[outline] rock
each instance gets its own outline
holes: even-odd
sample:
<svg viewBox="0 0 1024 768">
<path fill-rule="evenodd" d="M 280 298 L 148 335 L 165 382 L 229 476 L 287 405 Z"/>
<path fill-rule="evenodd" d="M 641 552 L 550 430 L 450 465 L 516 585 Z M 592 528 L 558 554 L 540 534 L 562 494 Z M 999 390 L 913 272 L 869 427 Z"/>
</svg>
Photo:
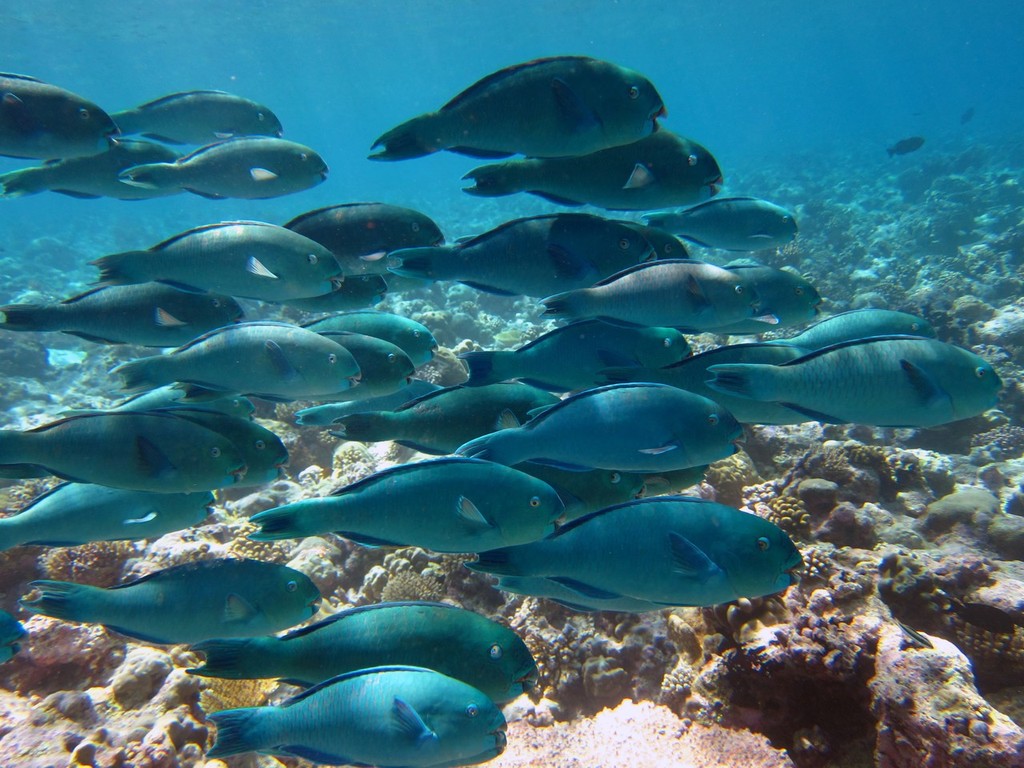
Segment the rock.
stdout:
<svg viewBox="0 0 1024 768">
<path fill-rule="evenodd" d="M 991 523 L 988 527 L 988 534 L 992 548 L 1004 558 L 1020 560 L 1024 558 L 1024 518 L 1016 515 L 999 514 L 991 519 Z"/>
<path fill-rule="evenodd" d="M 112 680 L 111 686 L 114 697 L 120 705 L 126 709 L 134 709 L 148 702 L 158 691 L 171 670 L 172 665 L 166 652 L 146 647 L 134 647 L 129 652 L 123 664 L 119 667 Z"/>
<path fill-rule="evenodd" d="M 999 500 L 991 492 L 978 488 L 965 488 L 947 495 L 928 505 L 926 514 L 921 518 L 921 524 L 925 530 L 935 533 L 946 532 L 958 523 L 983 525 L 999 510 Z"/>
<path fill-rule="evenodd" d="M 800 482 L 797 489 L 797 495 L 805 504 L 808 510 L 814 515 L 825 514 L 832 510 L 835 506 L 840 488 L 837 483 L 821 478 L 807 478 Z"/>
<path fill-rule="evenodd" d="M 829 516 L 815 533 L 817 539 L 830 542 L 839 546 L 848 546 L 871 550 L 879 540 L 876 532 L 874 522 L 869 512 L 862 507 L 855 506 L 849 502 L 842 502 L 832 510 Z"/>
</svg>

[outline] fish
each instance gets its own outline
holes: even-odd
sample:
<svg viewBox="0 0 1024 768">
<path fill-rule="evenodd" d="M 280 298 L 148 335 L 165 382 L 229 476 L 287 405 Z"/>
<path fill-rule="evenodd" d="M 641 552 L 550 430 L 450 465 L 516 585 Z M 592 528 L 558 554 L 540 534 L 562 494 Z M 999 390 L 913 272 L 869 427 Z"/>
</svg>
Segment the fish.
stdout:
<svg viewBox="0 0 1024 768">
<path fill-rule="evenodd" d="M 343 331 L 368 335 L 385 340 L 401 348 L 408 356 L 416 367 L 423 365 L 430 361 L 439 347 L 437 342 L 430 330 L 422 324 L 411 319 L 392 313 L 373 310 L 358 310 L 335 314 L 313 320 L 303 324 L 304 328 L 320 333 L 335 331 Z"/>
<path fill-rule="evenodd" d="M 780 344 L 798 347 L 808 352 L 844 342 L 875 336 L 905 335 L 935 338 L 935 331 L 926 319 L 907 313 L 884 309 L 865 308 L 838 313 L 821 320 L 794 336 L 765 343 Z"/>
<path fill-rule="evenodd" d="M 85 408 L 64 410 L 60 414 L 64 416 L 85 413 L 120 412 L 127 411 L 155 411 L 176 406 L 189 406 L 190 402 L 185 400 L 189 393 L 186 388 L 175 385 L 167 385 L 127 398 L 116 405 L 105 409 Z M 202 408 L 209 410 L 214 410 L 236 417 L 250 419 L 256 407 L 248 398 L 227 393 L 218 396 L 205 396 L 202 401 Z"/>
<path fill-rule="evenodd" d="M 149 189 L 164 189 L 183 190 L 208 198 L 266 199 L 303 191 L 326 181 L 329 168 L 320 155 L 307 146 L 279 138 L 257 137 L 244 137 L 208 144 L 173 162 L 140 164 L 126 169 L 118 175 L 124 183 Z"/>
<path fill-rule="evenodd" d="M 100 541 L 155 539 L 167 533 L 198 525 L 209 515 L 214 496 L 209 491 L 190 493 L 159 493 L 127 490 L 83 483 L 63 483 L 37 497 L 12 516 L 0 519 L 0 551 L 27 544 L 51 546 L 73 546 Z"/>
<path fill-rule="evenodd" d="M 795 583 L 794 570 L 803 565 L 799 551 L 783 530 L 761 517 L 697 497 L 665 496 L 626 502 L 577 519 L 544 540 L 480 553 L 477 560 L 465 564 L 470 570 L 500 576 L 543 578 L 572 591 L 581 602 L 630 598 L 664 606 L 707 606 L 779 593 Z"/>
<path fill-rule="evenodd" d="M 886 150 L 889 157 L 908 154 L 919 150 L 925 142 L 925 138 L 918 136 L 912 136 L 898 141 Z"/>
<path fill-rule="evenodd" d="M 517 426 L 527 419 L 531 410 L 555 404 L 559 399 L 550 393 L 521 383 L 502 383 L 479 387 L 447 387 L 410 401 L 393 411 L 382 411 L 354 413 L 337 420 L 331 434 L 342 439 L 369 442 L 392 440 L 399 444 L 427 454 L 450 454 L 469 440 L 503 427 Z"/>
<path fill-rule="evenodd" d="M 382 301 L 389 288 L 383 277 L 374 274 L 346 275 L 330 293 L 309 297 L 288 299 L 282 302 L 293 308 L 310 313 L 329 313 L 351 311 L 370 307 Z"/>
<path fill-rule="evenodd" d="M 554 531 L 554 521 L 563 513 L 563 505 L 556 492 L 544 482 L 515 469 L 475 459 L 443 458 L 391 467 L 336 490 L 328 496 L 307 499 L 256 513 L 249 520 L 260 528 L 248 537 L 257 542 L 335 533 L 357 543 L 369 546 L 418 546 L 437 552 L 459 553 L 477 551 L 536 540 Z"/>
<path fill-rule="evenodd" d="M 18 621 L 6 611 L 0 610 L 0 663 L 10 660 L 14 655 L 20 651 L 20 645 L 19 641 L 27 635 L 26 631 L 19 621 Z"/>
<path fill-rule="evenodd" d="M 617 220 L 622 224 L 634 230 L 650 244 L 653 250 L 653 258 L 658 259 L 689 259 L 689 253 L 683 242 L 669 232 L 655 226 L 650 226 L 627 220 Z"/>
<path fill-rule="evenodd" d="M 130 344 L 154 347 L 175 347 L 186 343 L 193 338 L 213 329 L 231 324 L 243 316 L 243 310 L 236 300 L 227 295 L 187 293 L 161 283 L 143 283 L 128 285 L 114 285 L 96 288 L 72 296 L 58 303 L 35 303 L 0 306 L 0 329 L 11 331 L 62 332 L 93 342 L 107 344 Z"/>
<path fill-rule="evenodd" d="M 130 109 L 115 112 L 111 116 L 122 134 L 141 134 L 145 137 L 171 144 L 205 144 L 231 138 L 247 136 L 270 136 L 279 138 L 284 134 L 281 122 L 269 108 L 252 100 L 219 90 L 195 90 L 169 94 Z"/>
<path fill-rule="evenodd" d="M 347 276 L 378 274 L 387 275 L 387 254 L 398 249 L 442 245 L 445 239 L 438 225 L 426 215 L 413 209 L 382 203 L 348 203 L 316 209 L 300 215 L 287 222 L 284 226 L 319 243 L 332 251 Z"/>
<path fill-rule="evenodd" d="M 754 334 L 789 326 L 803 324 L 817 317 L 822 299 L 818 291 L 806 278 L 787 269 L 778 269 L 753 262 L 727 264 L 724 268 L 736 274 L 747 287 L 748 291 L 757 295 L 756 317 L 707 330 L 721 334 Z"/>
<path fill-rule="evenodd" d="M 441 386 L 419 379 L 413 379 L 410 383 L 390 394 L 348 402 L 332 403 L 301 409 L 295 413 L 296 424 L 303 426 L 327 426 L 350 414 L 378 411 L 389 411 L 394 410 L 406 403 L 427 394 L 440 390 Z"/>
<path fill-rule="evenodd" d="M 209 640 L 192 647 L 192 651 L 205 655 L 203 666 L 186 670 L 193 675 L 233 679 L 276 678 L 295 685 L 312 686 L 341 674 L 369 667 L 399 665 L 426 667 L 474 686 L 499 705 L 511 700 L 537 684 L 538 671 L 534 658 L 521 638 L 511 629 L 475 612 L 447 604 L 423 602 L 385 602 L 345 610 L 280 637 Z"/>
<path fill-rule="evenodd" d="M 648 225 L 662 228 L 700 246 L 735 251 L 755 251 L 785 246 L 795 238 L 798 230 L 796 218 L 792 212 L 771 202 L 753 197 L 717 197 L 687 209 L 647 213 L 642 217 Z"/>
<path fill-rule="evenodd" d="M 709 467 L 705 465 L 654 474 L 643 474 L 644 497 L 679 494 L 686 490 L 703 482 Z"/>
<path fill-rule="evenodd" d="M 48 161 L 42 165 L 13 171 L 0 176 L 0 198 L 15 198 L 49 191 L 80 199 L 91 199 L 106 197 L 124 200 L 138 200 L 177 194 L 179 189 L 146 189 L 126 184 L 117 177 L 122 170 L 139 164 L 157 162 L 174 162 L 180 154 L 167 147 L 142 140 L 117 139 L 97 154 Z"/>
<path fill-rule="evenodd" d="M 967 350 L 931 339 L 905 336 L 878 336 L 824 347 L 779 365 L 734 364 L 710 366 L 708 386 L 720 392 L 761 401 L 776 402 L 822 423 L 851 423 L 899 427 L 931 427 L 975 416 L 995 405 L 1002 382 L 992 366 L 979 356 Z"/>
<path fill-rule="evenodd" d="M 290 324 L 267 321 L 257 321 L 237 324 L 213 330 L 166 354 L 141 358 L 116 366 L 110 373 L 121 376 L 125 391 L 136 392 L 175 382 L 185 382 L 218 392 L 230 392 L 281 401 L 338 393 L 354 385 L 360 377 L 359 366 L 352 354 L 339 344 L 317 333 Z"/>
<path fill-rule="evenodd" d="M 960 119 L 960 124 L 964 125 L 970 122 L 974 118 L 975 112 L 975 107 L 969 107 L 961 114 Z"/>
<path fill-rule="evenodd" d="M 503 296 L 525 295 L 541 298 L 561 291 L 585 287 L 628 267 L 654 259 L 655 254 L 651 245 L 636 228 L 589 214 L 563 213 L 522 218 L 509 221 L 492 230 L 452 246 L 411 248 L 392 252 L 388 258 L 390 271 L 400 276 L 432 280 L 455 280 L 481 291 Z"/>
<path fill-rule="evenodd" d="M 612 367 L 602 370 L 600 376 L 602 383 L 649 382 L 673 386 L 705 397 L 716 402 L 731 413 L 741 424 L 765 424 L 778 425 L 802 423 L 809 419 L 806 415 L 774 402 L 764 402 L 738 396 L 711 388 L 705 383 L 711 376 L 708 372 L 710 366 L 724 364 L 781 364 L 798 358 L 807 353 L 804 349 L 787 344 L 747 343 L 718 347 L 662 368 Z"/>
<path fill-rule="evenodd" d="M 99 484 L 117 488 L 165 493 L 204 491 L 234 485 L 243 478 L 246 467 L 239 449 L 224 435 L 166 412 L 126 412 L 85 413 L 66 417 L 26 431 L 0 430 L 0 464 L 13 473 L 6 477 L 38 477 L 41 470 L 70 481 Z"/>
<path fill-rule="evenodd" d="M 391 161 L 414 158 L 445 150 L 476 157 L 506 157 L 517 153 L 533 157 L 557 157 L 583 155 L 609 147 L 632 143 L 657 131 L 657 118 L 666 114 L 664 103 L 652 83 L 641 74 L 606 61 L 580 56 L 560 56 L 538 59 L 504 68 L 479 80 L 443 106 L 440 110 L 415 117 L 380 136 L 370 148 L 381 150 L 370 155 L 370 159 Z"/>
<path fill-rule="evenodd" d="M 255 637 L 289 628 L 310 618 L 319 606 L 321 595 L 309 577 L 287 566 L 248 559 L 221 558 L 196 561 L 159 570 L 129 582 L 106 588 L 55 580 L 34 580 L 28 585 L 38 591 L 38 597 L 21 599 L 20 605 L 32 613 L 72 622 L 98 624 L 125 636 L 146 642 L 166 645 L 197 642 L 222 637 Z"/>
<path fill-rule="evenodd" d="M 283 705 L 224 710 L 207 716 L 217 727 L 215 742 L 206 754 L 210 759 L 250 752 L 302 758 L 319 764 L 440 768 L 481 763 L 500 755 L 506 746 L 505 719 L 498 707 L 483 693 L 465 683 L 432 670 L 418 667 L 388 666 L 359 670 L 334 677 L 286 701 Z"/>
<path fill-rule="evenodd" d="M 1018 627 L 1024 628 L 1024 619 L 994 605 L 978 602 L 965 602 L 952 598 L 947 612 L 955 615 L 964 622 L 994 634 L 1013 635 Z"/>
<path fill-rule="evenodd" d="M 564 506 L 564 512 L 558 522 L 565 523 L 597 510 L 643 496 L 646 488 L 646 480 L 643 474 L 613 470 L 597 469 L 580 472 L 561 469 L 531 462 L 524 462 L 513 466 L 513 468 L 539 479 L 551 486 L 557 493 Z"/>
<path fill-rule="evenodd" d="M 668 207 L 693 205 L 715 197 L 723 183 L 722 173 L 713 155 L 700 144 L 664 130 L 660 131 L 632 144 L 605 149 L 584 156 L 516 159 L 478 167 L 468 172 L 462 179 L 474 182 L 462 191 L 474 196 L 497 197 L 526 192 L 560 205 L 575 206 L 588 204 L 609 210 L 643 211 Z"/>
<path fill-rule="evenodd" d="M 107 255 L 89 262 L 101 271 L 97 283 L 103 285 L 123 285 L 157 281 L 185 291 L 218 293 L 273 302 L 317 296 L 332 292 L 342 272 L 330 251 L 309 239 L 281 227 L 257 221 L 233 221 L 207 225 L 184 231 L 145 250 L 130 251 Z"/>
<path fill-rule="evenodd" d="M 324 331 L 320 335 L 343 346 L 354 358 L 360 371 L 359 379 L 355 386 L 347 387 L 341 391 L 327 396 L 321 395 L 317 398 L 337 400 L 360 400 L 383 396 L 396 392 L 411 382 L 415 371 L 415 366 L 407 354 L 399 347 L 386 340 L 364 334 L 345 331 Z"/>
<path fill-rule="evenodd" d="M 543 299 L 544 315 L 574 318 L 595 318 L 609 322 L 631 325 L 669 327 L 696 332 L 749 319 L 755 315 L 758 296 L 737 273 L 709 263 L 690 260 L 659 260 L 620 271 L 590 287 L 563 292 Z"/>
<path fill-rule="evenodd" d="M 0 155 L 12 157 L 41 159 L 81 157 L 100 153 L 106 149 L 110 138 L 117 135 L 118 129 L 109 115 L 93 102 L 60 87 L 26 75 L 0 72 Z"/>
<path fill-rule="evenodd" d="M 460 354 L 460 358 L 468 367 L 470 376 L 465 386 L 478 386 L 515 379 L 540 388 L 561 392 L 590 387 L 600 382 L 600 372 L 606 368 L 619 365 L 659 368 L 679 362 L 689 356 L 691 349 L 684 335 L 676 329 L 651 327 L 625 327 L 594 320 L 582 320 L 554 329 L 516 350 L 476 351 Z"/>
<path fill-rule="evenodd" d="M 593 388 L 571 395 L 549 408 L 539 411 L 522 427 L 499 430 L 469 441 L 458 448 L 456 454 L 509 465 L 527 461 L 569 470 L 604 469 L 639 472 L 669 471 L 706 464 L 736 453 L 736 442 L 742 435 L 742 427 L 728 411 L 707 398 L 666 385 L 649 383 L 624 383 Z"/>
</svg>

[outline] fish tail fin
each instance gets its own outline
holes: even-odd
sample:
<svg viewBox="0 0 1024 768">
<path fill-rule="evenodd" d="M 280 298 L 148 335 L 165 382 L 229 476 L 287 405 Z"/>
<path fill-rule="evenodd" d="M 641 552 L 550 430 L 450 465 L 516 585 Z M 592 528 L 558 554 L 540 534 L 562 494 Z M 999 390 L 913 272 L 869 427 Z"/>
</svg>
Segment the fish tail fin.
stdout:
<svg viewBox="0 0 1024 768">
<path fill-rule="evenodd" d="M 437 272 L 437 259 L 451 253 L 453 248 L 444 246 L 435 247 L 421 247 L 401 249 L 388 254 L 388 271 L 401 276 L 431 280 L 446 279 Z"/>
<path fill-rule="evenodd" d="M 282 506 L 262 511 L 249 518 L 250 522 L 259 526 L 259 530 L 249 534 L 248 539 L 255 541 L 270 541 L 314 535 L 331 531 L 332 527 L 328 524 L 318 525 L 315 507 L 311 507 L 311 501 L 321 501 L 317 499 Z"/>
<path fill-rule="evenodd" d="M 45 168 L 27 168 L 0 175 L 0 198 L 15 198 L 40 193 L 49 188 L 42 172 Z"/>
<path fill-rule="evenodd" d="M 120 181 L 131 186 L 147 189 L 158 189 L 173 188 L 179 186 L 174 179 L 179 166 L 174 163 L 150 163 L 130 167 L 117 174 Z"/>
<path fill-rule="evenodd" d="M 365 442 L 372 442 L 392 439 L 391 430 L 388 430 L 390 413 L 382 411 L 372 411 L 361 413 L 352 414 L 342 418 L 335 423 L 335 429 L 330 431 L 331 435 L 344 439 Z"/>
<path fill-rule="evenodd" d="M 121 135 L 127 135 L 136 134 L 141 131 L 141 124 L 139 118 L 142 116 L 138 109 L 130 109 L 110 114 L 111 118 L 117 126 Z"/>
<path fill-rule="evenodd" d="M 52 317 L 54 313 L 52 307 L 38 304 L 19 304 L 0 307 L 0 328 L 13 331 L 35 331 L 58 330 L 52 327 Z"/>
<path fill-rule="evenodd" d="M 465 181 L 468 180 L 473 182 L 472 186 L 464 187 L 463 191 L 471 195 L 485 197 L 496 197 L 509 195 L 524 191 L 524 187 L 520 183 L 514 170 L 517 166 L 512 163 L 497 163 L 474 168 L 461 178 Z"/>
<path fill-rule="evenodd" d="M 579 317 L 584 315 L 584 301 L 587 289 L 578 289 L 549 296 L 540 302 L 545 306 L 544 315 L 567 317 Z"/>
<path fill-rule="evenodd" d="M 277 708 L 269 707 L 253 707 L 225 710 L 211 714 L 207 716 L 216 725 L 217 731 L 214 744 L 206 754 L 210 757 L 218 758 L 253 751 L 259 751 L 271 745 L 265 743 L 267 735 L 274 736 L 273 732 L 266 727 L 266 717 L 272 717 Z"/>
<path fill-rule="evenodd" d="M 777 388 L 775 372 L 776 366 L 760 364 L 721 364 L 708 367 L 708 372 L 713 377 L 705 382 L 712 389 L 723 393 L 760 401 L 775 401 Z"/>
<path fill-rule="evenodd" d="M 373 144 L 370 150 L 382 148 L 379 152 L 370 154 L 368 159 L 382 161 L 396 161 L 425 156 L 436 152 L 444 148 L 438 141 L 426 138 L 435 132 L 433 128 L 438 120 L 437 113 L 428 113 L 411 119 L 384 133 Z"/>
<path fill-rule="evenodd" d="M 149 255 L 147 251 L 129 251 L 105 256 L 92 260 L 90 264 L 98 268 L 101 272 L 95 284 L 108 285 L 123 285 L 134 284 L 148 281 L 147 277 L 135 273 L 141 259 Z"/>
<path fill-rule="evenodd" d="M 96 592 L 101 590 L 92 586 L 52 580 L 31 581 L 30 586 L 40 590 L 40 595 L 32 600 L 22 599 L 19 604 L 30 612 L 68 621 L 79 622 L 92 620 L 91 606 Z"/>
<path fill-rule="evenodd" d="M 506 428 L 481 436 L 469 441 L 461 446 L 455 451 L 457 455 L 487 460 L 508 466 L 516 464 L 530 457 L 522 455 L 522 451 L 516 449 L 517 438 L 521 432 L 515 428 Z"/>
<path fill-rule="evenodd" d="M 151 356 L 127 362 L 117 366 L 110 371 L 111 374 L 121 375 L 122 381 L 122 388 L 129 393 L 151 390 L 170 382 L 161 375 L 162 356 Z"/>
<path fill-rule="evenodd" d="M 203 653 L 205 660 L 202 666 L 186 669 L 188 673 L 199 676 L 233 679 L 245 679 L 261 676 L 261 670 L 265 665 L 261 663 L 268 641 L 277 642 L 275 638 L 229 638 L 207 640 L 191 646 L 191 651 Z"/>
<path fill-rule="evenodd" d="M 461 354 L 460 359 L 468 366 L 469 379 L 465 384 L 469 386 L 482 386 L 507 380 L 499 371 L 500 366 L 495 366 L 507 353 L 496 351 L 474 351 Z"/>
<path fill-rule="evenodd" d="M 521 574 L 513 556 L 514 547 L 504 547 L 479 553 L 475 561 L 465 563 L 466 567 L 474 571 L 499 576 L 520 576 Z"/>
<path fill-rule="evenodd" d="M 295 424 L 302 426 L 326 426 L 331 424 L 338 417 L 334 414 L 338 411 L 336 402 L 324 405 L 314 406 L 300 410 L 295 413 Z"/>
</svg>

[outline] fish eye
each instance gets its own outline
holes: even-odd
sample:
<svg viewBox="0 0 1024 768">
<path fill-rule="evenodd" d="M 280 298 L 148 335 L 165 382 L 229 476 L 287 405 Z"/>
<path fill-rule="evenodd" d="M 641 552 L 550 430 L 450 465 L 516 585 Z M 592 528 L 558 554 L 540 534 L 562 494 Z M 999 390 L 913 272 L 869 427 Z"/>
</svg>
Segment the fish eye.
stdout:
<svg viewBox="0 0 1024 768">
<path fill-rule="evenodd" d="M 318 263 L 318 258 L 316 254 L 311 253 L 307 255 L 307 260 L 310 265 Z"/>
<path fill-rule="evenodd" d="M 689 167 L 695 166 L 698 162 L 698 158 L 696 154 L 690 154 L 687 159 Z"/>
<path fill-rule="evenodd" d="M 261 439 L 257 439 L 254 444 L 257 450 L 261 450 L 265 449 L 266 445 L 265 441 Z"/>
<path fill-rule="evenodd" d="M 397 361 L 397 356 L 393 353 L 389 353 L 387 356 L 387 360 L 389 363 L 393 363 Z"/>
<path fill-rule="evenodd" d="M 421 332 L 418 330 L 413 330 L 412 335 L 417 339 L 421 336 Z"/>
<path fill-rule="evenodd" d="M 630 99 L 634 100 L 638 98 L 640 93 L 640 89 L 634 85 L 629 87 L 628 94 Z"/>
<path fill-rule="evenodd" d="M 214 298 L 213 300 L 212 298 L 212 303 L 215 308 L 217 308 L 221 307 L 222 301 L 218 298 Z"/>
<path fill-rule="evenodd" d="M 418 222 L 414 222 L 411 224 L 411 228 L 413 232 L 419 232 L 420 230 L 420 225 Z"/>
<path fill-rule="evenodd" d="M 720 420 L 718 415 L 714 413 L 708 414 L 707 420 L 710 425 L 714 426 L 718 424 Z"/>
<path fill-rule="evenodd" d="M 621 480 L 621 474 L 618 472 L 612 472 L 610 476 L 610 482 L 613 484 L 618 484 Z"/>
<path fill-rule="evenodd" d="M 672 339 L 667 337 L 665 338 L 664 338 L 662 343 L 665 348 L 668 348 L 672 346 Z"/>
<path fill-rule="evenodd" d="M 466 707 L 465 712 L 468 718 L 475 718 L 479 713 L 479 708 L 475 704 L 471 704 Z"/>
<path fill-rule="evenodd" d="M 286 583 L 285 587 L 288 592 L 296 592 L 298 585 L 295 580 L 291 580 Z"/>
<path fill-rule="evenodd" d="M 795 290 L 795 294 L 798 296 L 802 296 L 804 292 L 802 288 L 803 287 L 796 287 Z"/>
<path fill-rule="evenodd" d="M 80 108 L 78 111 L 78 116 L 83 120 L 88 120 L 91 116 L 89 110 L 85 108 Z"/>
<path fill-rule="evenodd" d="M 538 496 L 530 497 L 529 504 L 532 508 L 538 508 L 541 504 L 541 500 Z"/>
<path fill-rule="evenodd" d="M 975 373 L 978 378 L 984 378 L 986 374 L 986 369 L 980 366 L 975 369 Z"/>
<path fill-rule="evenodd" d="M 500 659 L 503 655 L 503 651 L 500 645 L 496 643 L 491 646 L 489 650 L 489 655 L 491 659 L 496 660 Z"/>
<path fill-rule="evenodd" d="M 221 454 L 221 449 L 217 446 L 213 446 L 210 451 L 210 455 L 214 458 L 218 458 Z"/>
<path fill-rule="evenodd" d="M 621 238 L 618 243 L 620 250 L 627 250 L 630 246 L 630 242 L 628 238 Z"/>
<path fill-rule="evenodd" d="M 265 117 L 264 113 L 260 112 L 257 112 L 257 120 L 261 122 L 265 121 Z"/>
<path fill-rule="evenodd" d="M 337 355 L 334 353 L 329 353 L 328 356 L 328 360 L 329 364 L 335 364 L 337 360 Z"/>
<path fill-rule="evenodd" d="M 757 546 L 760 551 L 767 551 L 770 547 L 770 542 L 768 538 L 764 537 L 759 537 L 757 540 Z"/>
<path fill-rule="evenodd" d="M 744 287 L 741 285 L 737 285 L 734 289 L 736 294 L 743 294 L 744 292 Z"/>
<path fill-rule="evenodd" d="M 308 153 L 303 152 L 299 154 L 299 156 L 300 160 L 304 162 L 308 160 L 309 158 Z"/>
</svg>

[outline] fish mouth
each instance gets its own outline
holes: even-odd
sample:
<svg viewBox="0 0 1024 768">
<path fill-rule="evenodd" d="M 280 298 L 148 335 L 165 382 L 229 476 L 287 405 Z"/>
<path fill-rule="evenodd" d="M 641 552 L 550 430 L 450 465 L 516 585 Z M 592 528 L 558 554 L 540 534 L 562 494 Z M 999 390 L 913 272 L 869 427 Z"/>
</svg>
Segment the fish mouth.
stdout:
<svg viewBox="0 0 1024 768">
<path fill-rule="evenodd" d="M 707 186 L 712 197 L 718 194 L 721 190 L 724 184 L 724 178 L 720 174 L 718 177 L 708 182 Z"/>
<path fill-rule="evenodd" d="M 330 292 L 338 291 L 343 287 L 345 279 L 344 275 L 342 275 L 331 278 L 329 282 L 332 288 Z"/>
<path fill-rule="evenodd" d="M 668 113 L 665 104 L 660 104 L 651 114 L 649 118 L 652 122 L 654 131 L 657 131 L 659 127 L 657 121 L 660 118 L 667 118 Z"/>
<path fill-rule="evenodd" d="M 522 690 L 529 690 L 536 686 L 539 679 L 539 673 L 536 667 L 529 668 L 514 681 L 521 686 Z"/>
<path fill-rule="evenodd" d="M 322 181 L 326 181 L 327 177 L 328 177 L 329 169 L 325 168 L 319 172 L 319 175 Z"/>
<path fill-rule="evenodd" d="M 233 483 L 238 483 L 242 481 L 246 474 L 248 469 L 247 465 L 244 464 L 239 467 L 229 472 L 229 473 L 234 479 Z"/>
<path fill-rule="evenodd" d="M 505 731 L 502 727 L 489 733 L 494 737 L 495 743 L 495 749 L 497 750 L 497 754 L 502 754 L 505 750 L 507 746 L 507 736 Z"/>
</svg>

